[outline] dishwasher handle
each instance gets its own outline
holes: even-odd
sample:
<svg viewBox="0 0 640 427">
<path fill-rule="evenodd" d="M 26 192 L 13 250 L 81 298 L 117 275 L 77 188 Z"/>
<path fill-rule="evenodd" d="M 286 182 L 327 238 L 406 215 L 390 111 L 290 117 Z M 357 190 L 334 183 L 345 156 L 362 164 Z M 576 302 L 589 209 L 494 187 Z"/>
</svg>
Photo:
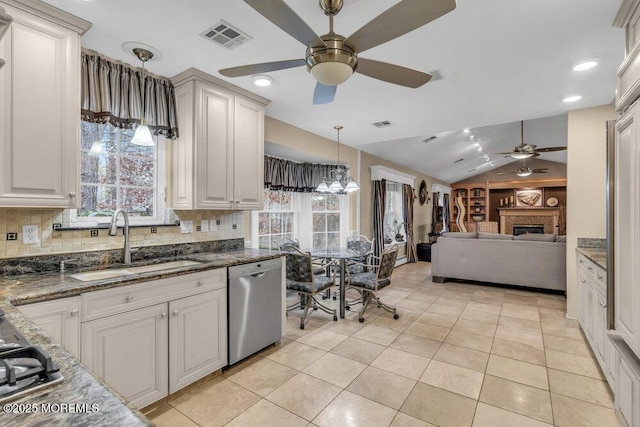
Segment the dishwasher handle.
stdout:
<svg viewBox="0 0 640 427">
<path fill-rule="evenodd" d="M 260 278 L 261 278 L 267 273 L 265 272 L 259 272 L 261 273 L 252 274 L 251 277 Z"/>
</svg>

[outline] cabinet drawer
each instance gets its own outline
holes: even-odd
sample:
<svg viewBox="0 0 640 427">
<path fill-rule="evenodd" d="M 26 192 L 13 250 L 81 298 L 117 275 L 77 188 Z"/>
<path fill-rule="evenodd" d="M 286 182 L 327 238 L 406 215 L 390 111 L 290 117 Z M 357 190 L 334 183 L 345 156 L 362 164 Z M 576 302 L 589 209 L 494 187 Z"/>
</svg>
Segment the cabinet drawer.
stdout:
<svg viewBox="0 0 640 427">
<path fill-rule="evenodd" d="M 580 254 L 578 258 L 578 262 L 579 268 L 580 269 L 582 270 L 592 278 L 595 279 L 596 277 L 595 275 L 596 265 L 586 257 L 584 255 Z"/>
<path fill-rule="evenodd" d="M 227 287 L 226 267 L 213 270 L 139 283 L 131 285 L 91 292 L 81 295 L 82 308 L 81 313 L 83 322 L 132 310 L 175 299 L 189 296 L 208 291 Z"/>
</svg>

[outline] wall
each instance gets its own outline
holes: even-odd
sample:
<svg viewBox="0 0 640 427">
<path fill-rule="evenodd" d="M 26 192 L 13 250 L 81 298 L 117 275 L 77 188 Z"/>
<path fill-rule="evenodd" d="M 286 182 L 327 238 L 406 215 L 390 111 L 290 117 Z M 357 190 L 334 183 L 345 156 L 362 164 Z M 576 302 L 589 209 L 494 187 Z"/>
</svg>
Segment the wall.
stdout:
<svg viewBox="0 0 640 427">
<path fill-rule="evenodd" d="M 92 237 L 90 229 L 57 231 L 53 231 L 53 223 L 58 221 L 64 210 L 56 209 L 34 209 L 0 208 L 0 259 L 33 255 L 75 252 L 123 248 L 123 236 L 121 231 L 117 236 L 108 236 L 108 229 L 99 229 L 98 236 Z M 157 226 L 157 233 L 152 234 L 150 226 L 131 228 L 130 233 L 132 247 L 170 244 L 239 238 L 244 237 L 243 212 L 201 211 L 175 211 L 176 219 L 183 221 L 190 220 L 194 222 L 192 233 L 180 233 L 180 227 Z M 38 225 L 40 234 L 38 243 L 26 245 L 22 243 L 22 225 Z M 216 231 L 202 232 L 195 231 L 201 220 L 220 221 Z M 18 240 L 7 241 L 5 235 L 11 232 L 18 232 Z"/>
<path fill-rule="evenodd" d="M 576 255 L 577 238 L 606 238 L 606 121 L 617 118 L 613 106 L 601 106 L 593 108 L 571 111 L 568 117 L 568 147 L 567 180 L 567 318 L 577 319 L 579 305 L 578 295 Z"/>
</svg>

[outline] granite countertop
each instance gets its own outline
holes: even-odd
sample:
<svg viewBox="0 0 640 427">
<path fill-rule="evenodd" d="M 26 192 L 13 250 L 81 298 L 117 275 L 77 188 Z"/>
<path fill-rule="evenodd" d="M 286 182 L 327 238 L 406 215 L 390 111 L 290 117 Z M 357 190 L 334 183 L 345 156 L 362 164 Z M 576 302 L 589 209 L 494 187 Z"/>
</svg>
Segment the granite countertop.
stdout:
<svg viewBox="0 0 640 427">
<path fill-rule="evenodd" d="M 578 247 L 577 250 L 598 266 L 606 271 L 607 269 L 607 253 L 605 248 L 596 248 L 582 247 Z"/>
<path fill-rule="evenodd" d="M 196 272 L 280 257 L 280 252 L 249 249 L 240 249 L 222 252 L 198 253 L 156 259 L 142 264 L 148 264 L 184 260 L 200 261 L 202 264 L 86 282 L 70 277 L 79 270 L 70 270 L 63 274 L 57 272 L 39 273 L 0 277 L 0 308 L 5 311 L 6 318 L 34 345 L 39 346 L 48 352 L 64 377 L 63 382 L 9 402 L 28 406 L 16 406 L 20 412 L 2 412 L 2 426 L 26 426 L 39 424 L 54 425 L 113 425 L 134 426 L 153 425 L 146 417 L 88 370 L 77 360 L 16 309 L 20 305 L 78 295 L 82 293 Z M 55 404 L 79 405 L 65 411 L 43 413 L 39 404 Z M 86 407 L 84 411 L 72 412 L 72 409 L 82 408 L 83 403 Z M 111 268 L 123 267 L 113 264 Z"/>
</svg>

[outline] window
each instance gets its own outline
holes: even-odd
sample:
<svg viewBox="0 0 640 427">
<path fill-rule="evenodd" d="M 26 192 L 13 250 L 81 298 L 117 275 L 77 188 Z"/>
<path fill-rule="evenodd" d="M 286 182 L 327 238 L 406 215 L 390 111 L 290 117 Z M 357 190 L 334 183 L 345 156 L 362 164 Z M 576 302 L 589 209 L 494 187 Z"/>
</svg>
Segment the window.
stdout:
<svg viewBox="0 0 640 427">
<path fill-rule="evenodd" d="M 264 249 L 278 248 L 283 238 L 297 239 L 303 249 L 317 249 L 338 248 L 346 245 L 349 227 L 349 195 L 322 194 L 318 193 L 302 193 L 265 189 L 264 204 L 264 210 L 259 212 L 252 212 L 252 246 L 257 248 Z"/>
<path fill-rule="evenodd" d="M 390 243 L 395 240 L 403 242 L 405 234 L 403 218 L 403 209 L 402 184 L 390 181 L 387 181 L 386 188 L 386 200 L 384 224 L 385 236 L 386 243 Z"/>
<path fill-rule="evenodd" d="M 315 249 L 340 248 L 340 224 L 341 220 L 340 213 L 340 195 L 328 194 L 314 193 L 311 197 L 313 231 L 312 246 Z"/>
<path fill-rule="evenodd" d="M 164 162 L 163 138 L 159 138 L 155 147 L 146 147 L 129 144 L 135 130 L 121 129 L 110 124 L 98 124 L 83 121 L 81 125 L 81 194 L 80 205 L 76 213 L 76 222 L 88 225 L 103 221 L 99 217 L 111 217 L 116 210 L 123 209 L 128 213 L 132 222 L 145 223 L 160 223 L 164 215 L 164 193 L 158 190 L 164 188 Z M 92 150 L 93 145 L 99 146 L 99 153 Z"/>
<path fill-rule="evenodd" d="M 276 191 L 265 189 L 264 193 L 264 211 L 257 212 L 258 232 L 258 248 L 263 249 L 278 249 L 283 238 L 294 239 L 294 216 L 292 198 L 292 193 L 284 191 Z"/>
</svg>

